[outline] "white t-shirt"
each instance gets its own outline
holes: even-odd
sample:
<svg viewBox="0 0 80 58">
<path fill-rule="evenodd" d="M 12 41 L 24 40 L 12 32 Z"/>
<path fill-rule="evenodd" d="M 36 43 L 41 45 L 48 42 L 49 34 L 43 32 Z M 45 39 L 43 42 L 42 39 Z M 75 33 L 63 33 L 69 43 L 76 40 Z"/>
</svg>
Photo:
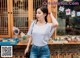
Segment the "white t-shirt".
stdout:
<svg viewBox="0 0 80 58">
<path fill-rule="evenodd" d="M 49 43 L 48 42 L 48 41 L 53 33 L 55 29 L 56 28 L 52 28 L 50 23 L 46 23 L 45 25 L 39 26 L 36 24 L 36 21 L 33 21 L 31 24 L 31 25 L 27 34 L 28 36 L 29 34 L 32 38 L 32 44 L 33 44 L 37 46 L 43 46 Z"/>
</svg>

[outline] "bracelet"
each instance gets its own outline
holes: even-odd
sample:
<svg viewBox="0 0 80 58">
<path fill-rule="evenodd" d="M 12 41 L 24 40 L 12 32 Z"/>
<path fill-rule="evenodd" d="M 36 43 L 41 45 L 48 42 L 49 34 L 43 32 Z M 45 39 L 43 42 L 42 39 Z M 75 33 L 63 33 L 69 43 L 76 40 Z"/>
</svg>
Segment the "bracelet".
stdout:
<svg viewBox="0 0 80 58">
<path fill-rule="evenodd" d="M 50 15 L 50 11 L 48 14 Z"/>
</svg>

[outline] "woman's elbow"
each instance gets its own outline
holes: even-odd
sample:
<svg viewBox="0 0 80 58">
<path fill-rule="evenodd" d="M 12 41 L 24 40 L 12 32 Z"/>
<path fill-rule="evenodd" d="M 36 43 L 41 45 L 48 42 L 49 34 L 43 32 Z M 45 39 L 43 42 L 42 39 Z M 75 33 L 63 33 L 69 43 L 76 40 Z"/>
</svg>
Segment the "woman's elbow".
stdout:
<svg viewBox="0 0 80 58">
<path fill-rule="evenodd" d="M 57 23 L 53 26 L 58 27 L 60 25 Z"/>
</svg>

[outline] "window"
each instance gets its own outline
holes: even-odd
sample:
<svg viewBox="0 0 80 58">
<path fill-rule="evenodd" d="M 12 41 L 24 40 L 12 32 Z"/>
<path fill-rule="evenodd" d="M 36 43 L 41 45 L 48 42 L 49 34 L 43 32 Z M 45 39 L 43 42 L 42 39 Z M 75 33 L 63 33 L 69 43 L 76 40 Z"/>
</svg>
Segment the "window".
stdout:
<svg viewBox="0 0 80 58">
<path fill-rule="evenodd" d="M 80 15 L 79 17 L 80 13 L 79 14 L 80 10 L 79 12 L 80 8 L 79 2 L 80 2 L 79 0 L 70 2 L 61 1 L 58 0 L 58 3 L 62 2 L 63 4 L 64 2 L 64 6 L 62 3 L 62 5 L 58 5 L 58 9 L 56 10 L 58 11 L 57 14 L 58 17 L 57 17 L 59 24 L 59 26 L 57 30 L 57 34 L 60 35 L 80 35 Z M 74 5 L 71 3 L 76 3 L 78 4 Z M 68 4 L 70 3 L 73 5 Z M 65 4 L 66 2 L 67 4 Z"/>
</svg>

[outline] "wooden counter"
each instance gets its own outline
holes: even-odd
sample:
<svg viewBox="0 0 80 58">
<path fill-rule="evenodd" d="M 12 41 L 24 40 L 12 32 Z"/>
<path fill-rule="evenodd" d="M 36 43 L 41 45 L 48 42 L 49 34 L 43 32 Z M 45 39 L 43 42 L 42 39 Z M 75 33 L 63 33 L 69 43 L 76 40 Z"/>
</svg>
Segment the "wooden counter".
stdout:
<svg viewBox="0 0 80 58">
<path fill-rule="evenodd" d="M 78 58 L 76 57 L 80 58 L 80 42 L 75 42 L 63 43 L 64 42 L 60 43 L 53 43 L 53 41 L 51 39 L 49 42 L 50 54 L 50 58 L 76 58 L 74 57 Z M 27 42 L 23 41 L 19 41 L 18 44 L 13 46 L 13 57 L 11 58 L 26 58 L 24 55 L 25 47 L 26 49 Z M 27 58 L 28 58 L 28 57 L 27 56 Z"/>
<path fill-rule="evenodd" d="M 65 43 L 67 42 L 62 42 L 56 43 L 58 42 L 53 42 L 51 39 L 48 44 L 50 45 L 59 44 L 80 44 L 80 42 L 71 42 Z M 27 45 L 27 42 L 23 41 L 24 42 L 19 41 L 17 45 Z"/>
</svg>

